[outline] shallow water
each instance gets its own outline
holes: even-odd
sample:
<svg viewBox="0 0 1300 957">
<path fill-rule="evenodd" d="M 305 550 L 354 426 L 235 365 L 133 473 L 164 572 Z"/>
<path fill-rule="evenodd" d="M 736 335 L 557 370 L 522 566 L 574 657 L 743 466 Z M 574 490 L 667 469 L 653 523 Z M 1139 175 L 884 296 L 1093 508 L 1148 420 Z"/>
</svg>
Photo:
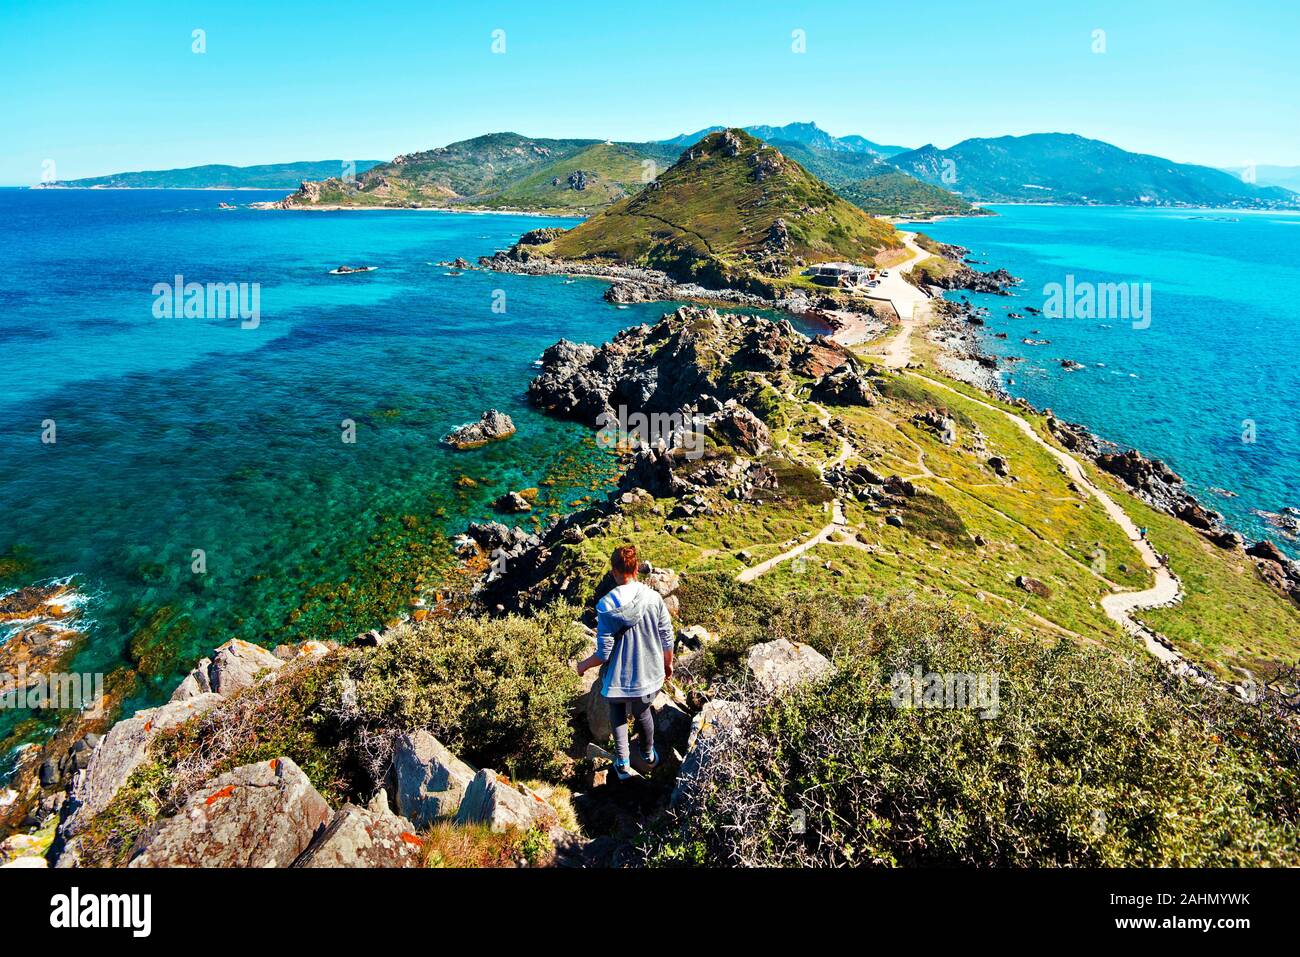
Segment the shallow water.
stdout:
<svg viewBox="0 0 1300 957">
<path fill-rule="evenodd" d="M 216 208 L 279 195 L 204 191 L 0 191 L 0 503 L 1 590 L 70 574 L 91 594 L 89 639 L 74 664 L 81 671 L 136 667 L 142 675 L 127 708 L 158 702 L 197 658 L 234 636 L 267 643 L 316 637 L 346 638 L 401 612 L 447 563 L 446 537 L 493 515 L 491 501 L 508 490 L 541 485 L 540 514 L 567 509 L 582 496 L 601 495 L 616 462 L 581 426 L 546 418 L 528 406 L 523 396 L 539 352 L 561 337 L 602 343 L 625 325 L 657 319 L 664 304 L 618 309 L 601 301 L 604 283 L 469 272 L 455 277 L 437 261 L 479 256 L 507 246 L 525 230 L 566 220 L 413 212 L 226 212 Z M 153 287 L 179 274 L 187 281 L 260 284 L 260 320 L 155 318 Z M 438 444 L 442 435 L 493 406 L 512 415 L 519 434 L 478 450 L 457 453 Z M 350 277 L 327 274 L 340 263 L 377 265 L 378 271 Z M 345 420 L 355 422 L 355 443 L 344 442 Z M 52 419 L 56 442 L 41 442 Z"/>
</svg>

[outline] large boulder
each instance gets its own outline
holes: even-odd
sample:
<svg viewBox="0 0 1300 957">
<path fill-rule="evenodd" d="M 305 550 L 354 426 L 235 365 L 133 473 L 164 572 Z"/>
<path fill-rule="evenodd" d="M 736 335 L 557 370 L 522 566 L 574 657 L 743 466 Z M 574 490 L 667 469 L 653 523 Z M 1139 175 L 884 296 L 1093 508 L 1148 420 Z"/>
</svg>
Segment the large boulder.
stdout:
<svg viewBox="0 0 1300 957">
<path fill-rule="evenodd" d="M 557 816 L 549 804 L 535 792 L 522 786 L 515 786 L 491 769 L 482 769 L 475 777 L 463 796 L 456 819 L 457 825 L 483 824 L 498 832 L 514 827 L 526 830 L 536 825 L 544 827 L 548 832 L 557 826 Z"/>
<path fill-rule="evenodd" d="M 460 450 L 478 448 L 491 442 L 507 438 L 515 433 L 516 429 L 510 416 L 495 409 L 491 409 L 482 413 L 479 422 L 466 424 L 458 427 L 444 437 L 444 442 L 454 448 Z"/>
<path fill-rule="evenodd" d="M 129 867 L 287 867 L 296 861 L 332 816 L 328 805 L 293 760 L 284 757 L 243 766 L 213 780 L 193 794 L 180 812 L 156 825 L 130 863 Z"/>
<path fill-rule="evenodd" d="M 465 792 L 475 777 L 475 770 L 460 760 L 426 730 L 400 736 L 395 743 L 392 774 L 397 812 L 421 827 L 427 827 L 440 818 L 452 818 L 457 814 Z"/>
<path fill-rule="evenodd" d="M 736 734 L 747 712 L 745 706 L 737 702 L 720 699 L 715 699 L 705 703 L 692 720 L 686 753 L 671 798 L 671 803 L 678 804 L 694 779 L 717 749 L 726 747 L 729 736 Z"/>
<path fill-rule="evenodd" d="M 66 815 L 59 828 L 59 866 L 71 866 L 77 862 L 76 837 L 98 813 L 105 809 L 130 776 L 146 759 L 148 745 L 159 732 L 204 713 L 222 702 L 221 695 L 206 693 L 181 701 L 171 702 L 158 708 L 144 710 L 115 724 L 96 746 L 85 769 L 77 775 L 66 806 Z"/>
<path fill-rule="evenodd" d="M 814 397 L 836 404 L 844 405 L 875 406 L 878 397 L 876 392 L 863 374 L 852 365 L 847 363 L 825 375 L 814 384 L 812 391 Z"/>
<path fill-rule="evenodd" d="M 347 867 L 415 867 L 421 864 L 423 841 L 414 833 L 415 829 L 411 822 L 392 813 L 388 806 L 386 793 L 382 788 L 366 808 L 348 804 L 337 811 L 327 827 L 311 844 L 293 866 L 308 868 Z"/>
<path fill-rule="evenodd" d="M 792 642 L 786 639 L 777 640 L 754 645 L 749 650 L 746 661 L 747 670 L 760 689 L 769 694 L 779 693 L 790 689 L 803 682 L 817 679 L 834 671 L 832 663 L 809 645 Z"/>
<path fill-rule="evenodd" d="M 204 657 L 174 691 L 171 700 L 181 701 L 209 692 L 228 696 L 252 686 L 264 674 L 277 671 L 285 665 L 284 660 L 265 648 L 235 638 L 217 649 L 212 660 Z"/>
</svg>

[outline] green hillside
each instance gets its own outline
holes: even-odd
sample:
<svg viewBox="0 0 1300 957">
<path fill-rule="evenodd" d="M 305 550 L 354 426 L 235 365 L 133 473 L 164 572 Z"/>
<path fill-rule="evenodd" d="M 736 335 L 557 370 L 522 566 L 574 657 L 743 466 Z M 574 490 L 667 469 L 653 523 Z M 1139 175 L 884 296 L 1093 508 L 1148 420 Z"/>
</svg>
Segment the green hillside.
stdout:
<svg viewBox="0 0 1300 957">
<path fill-rule="evenodd" d="M 493 133 L 430 150 L 401 156 L 377 166 L 350 182 L 335 178 L 306 183 L 283 203 L 288 207 L 337 206 L 410 206 L 508 208 L 538 211 L 579 212 L 606 206 L 641 187 L 648 167 L 650 175 L 672 162 L 676 154 L 668 147 L 656 144 L 614 144 L 592 139 L 535 139 L 512 133 Z"/>
<path fill-rule="evenodd" d="M 1109 144 L 1072 134 L 1046 133 L 1029 135 L 968 139 L 944 151 L 931 145 L 891 157 L 888 162 L 907 173 L 932 184 L 950 186 L 969 199 L 992 201 L 1027 201 L 1044 203 L 1235 207 L 1249 208 L 1294 207 L 1300 202 L 1300 196 L 1280 187 L 1251 184 L 1223 171 L 1190 164 L 1181 164 L 1156 156 L 1128 152 Z"/>
<path fill-rule="evenodd" d="M 684 281 L 696 281 L 710 287 L 752 288 L 791 278 L 801 263 L 841 260 L 869 263 L 903 243 L 894 229 L 847 202 L 796 162 L 739 129 L 710 134 L 688 151 L 650 187 L 621 201 L 545 245 L 533 247 L 534 253 L 567 260 L 603 260 L 659 268 Z"/>
<path fill-rule="evenodd" d="M 659 167 L 655 159 L 626 144 L 603 143 L 591 146 L 544 165 L 508 186 L 486 204 L 503 208 L 584 210 L 607 206 L 640 189 L 655 178 Z"/>
</svg>

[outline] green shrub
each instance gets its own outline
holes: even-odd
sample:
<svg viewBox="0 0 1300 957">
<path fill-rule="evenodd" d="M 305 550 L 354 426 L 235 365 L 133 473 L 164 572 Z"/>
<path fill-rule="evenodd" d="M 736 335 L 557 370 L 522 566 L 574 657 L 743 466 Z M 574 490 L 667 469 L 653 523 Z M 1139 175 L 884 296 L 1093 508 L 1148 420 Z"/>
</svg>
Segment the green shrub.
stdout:
<svg viewBox="0 0 1300 957">
<path fill-rule="evenodd" d="M 803 612 L 815 632 L 826 633 L 840 614 L 843 640 L 836 642 L 838 672 L 831 678 L 773 701 L 754 701 L 742 732 L 715 751 L 685 792 L 685 801 L 653 830 L 643 845 L 647 863 L 779 866 L 1235 866 L 1300 864 L 1300 732 L 1269 706 L 1246 706 L 1227 694 L 1193 685 L 1145 658 L 1132 663 L 1108 651 L 1065 642 L 1047 647 L 982 625 L 948 607 L 908 602 L 846 604 L 832 599 L 805 598 Z M 918 667 L 925 673 L 997 675 L 997 716 L 985 719 L 974 709 L 896 707 L 891 699 L 891 675 Z M 790 825 L 796 810 L 807 820 L 802 834 Z"/>
<path fill-rule="evenodd" d="M 353 671 L 361 722 L 373 729 L 408 730 L 426 728 L 452 750 L 473 764 L 507 769 L 512 776 L 553 770 L 558 754 L 570 744 L 569 706 L 578 689 L 577 677 L 568 662 L 582 652 L 586 639 L 569 606 L 559 605 L 528 619 L 511 615 L 500 619 L 472 617 L 432 620 L 401 627 L 393 640 L 370 654 L 355 657 Z"/>
</svg>

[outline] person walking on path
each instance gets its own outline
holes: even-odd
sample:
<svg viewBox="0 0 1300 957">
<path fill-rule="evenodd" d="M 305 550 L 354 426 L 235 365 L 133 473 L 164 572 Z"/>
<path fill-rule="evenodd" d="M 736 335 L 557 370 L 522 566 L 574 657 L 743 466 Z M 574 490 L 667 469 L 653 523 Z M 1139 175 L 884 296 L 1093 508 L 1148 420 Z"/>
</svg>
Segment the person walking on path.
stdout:
<svg viewBox="0 0 1300 957">
<path fill-rule="evenodd" d="M 599 693 L 607 700 L 615 742 L 615 771 L 620 781 L 638 776 L 630 763 L 629 718 L 636 721 L 640 730 L 639 743 L 642 758 L 652 771 L 659 759 L 654 743 L 654 716 L 651 704 L 666 680 L 673 672 L 673 629 L 669 612 L 661 596 L 654 590 L 638 581 L 639 560 L 634 545 L 625 545 L 615 549 L 611 557 L 611 574 L 617 585 L 597 602 L 597 646 L 595 652 L 575 666 L 580 676 L 593 667 L 603 667 Z"/>
</svg>

